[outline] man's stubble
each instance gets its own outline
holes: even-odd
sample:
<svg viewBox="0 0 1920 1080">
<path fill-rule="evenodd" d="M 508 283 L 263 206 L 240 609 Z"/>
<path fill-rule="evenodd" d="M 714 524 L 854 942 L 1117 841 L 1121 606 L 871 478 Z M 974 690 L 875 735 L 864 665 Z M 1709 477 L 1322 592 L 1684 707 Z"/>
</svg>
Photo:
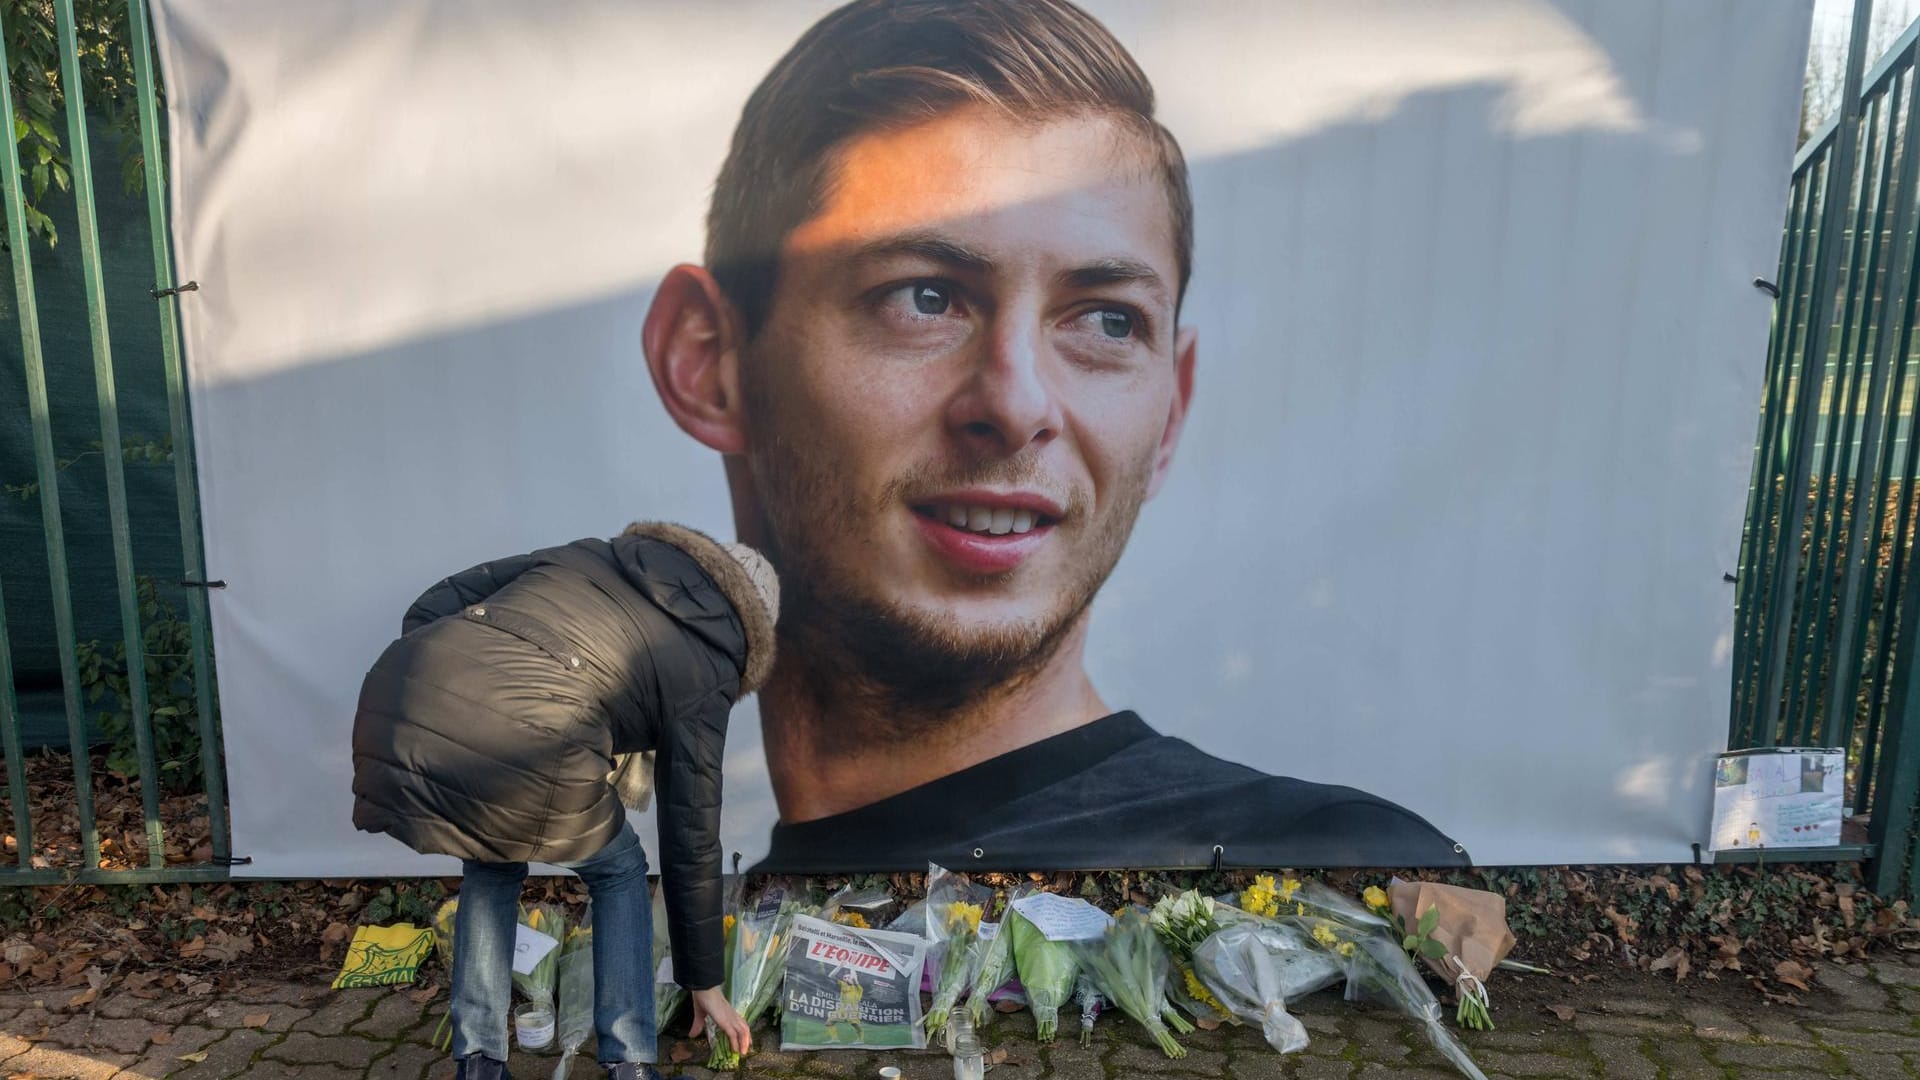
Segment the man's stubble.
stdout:
<svg viewBox="0 0 1920 1080">
<path fill-rule="evenodd" d="M 1086 617 L 1093 598 L 1118 562 L 1148 491 L 1156 448 L 1151 445 L 1121 473 L 1112 501 L 1091 522 L 1084 492 L 1071 493 L 1058 528 L 1092 539 L 1074 572 L 1055 592 L 1055 601 L 1043 615 L 966 631 L 936 613 L 914 609 L 875 593 L 857 572 L 858 558 L 833 559 L 830 549 L 857 544 L 858 531 L 843 526 L 876 521 L 917 497 L 976 486 L 1032 486 L 1042 479 L 1038 448 L 1030 446 L 1010 457 L 918 464 L 892 480 L 869 504 L 843 482 L 820 448 L 778 407 L 764 381 L 749 374 L 765 357 L 748 357 L 742 365 L 742 394 L 752 442 L 746 457 L 767 529 L 766 545 L 782 579 L 780 657 L 775 675 L 810 701 L 819 749 L 830 752 L 838 746 L 919 740 L 964 727 L 969 712 L 996 699 L 1016 694 L 1040 673 Z M 1018 572 L 980 581 L 990 588 Z"/>
</svg>

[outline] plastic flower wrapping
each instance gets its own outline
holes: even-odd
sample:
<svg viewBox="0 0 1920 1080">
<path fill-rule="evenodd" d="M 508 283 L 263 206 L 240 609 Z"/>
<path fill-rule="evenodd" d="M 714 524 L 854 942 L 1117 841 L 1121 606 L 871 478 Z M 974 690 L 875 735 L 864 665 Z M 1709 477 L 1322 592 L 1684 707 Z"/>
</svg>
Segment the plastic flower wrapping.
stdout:
<svg viewBox="0 0 1920 1080">
<path fill-rule="evenodd" d="M 992 890 L 972 882 L 968 877 L 932 863 L 929 867 L 925 935 L 931 943 L 931 961 L 934 971 L 932 1000 L 922 1022 L 930 1038 L 942 1033 L 953 1010 L 972 988 L 984 958 L 985 946 L 980 930 L 982 918 L 992 899 Z"/>
<path fill-rule="evenodd" d="M 1145 913 L 1131 907 L 1119 913 L 1101 937 L 1069 943 L 1073 955 L 1100 995 L 1141 1024 L 1169 1058 L 1185 1057 L 1187 1051 L 1174 1038 L 1163 1019 L 1167 973 L 1172 963 Z"/>
</svg>

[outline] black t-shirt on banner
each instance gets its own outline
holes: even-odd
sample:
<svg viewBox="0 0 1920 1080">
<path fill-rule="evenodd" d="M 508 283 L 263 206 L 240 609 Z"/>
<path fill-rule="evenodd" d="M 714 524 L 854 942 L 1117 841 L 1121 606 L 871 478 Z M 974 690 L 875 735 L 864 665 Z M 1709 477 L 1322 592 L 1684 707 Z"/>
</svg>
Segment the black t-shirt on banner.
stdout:
<svg viewBox="0 0 1920 1080">
<path fill-rule="evenodd" d="M 1086 869 L 1211 865 L 1216 859 L 1230 867 L 1398 867 L 1471 865 L 1464 849 L 1420 817 L 1390 802 L 1357 789 L 1270 775 L 1204 753 L 1183 740 L 1158 734 L 1135 713 L 1122 712 L 1018 749 L 874 803 L 834 816 L 773 827 L 769 855 L 753 869 L 757 873 L 885 872 L 923 869 L 930 860 L 955 869 Z"/>
</svg>

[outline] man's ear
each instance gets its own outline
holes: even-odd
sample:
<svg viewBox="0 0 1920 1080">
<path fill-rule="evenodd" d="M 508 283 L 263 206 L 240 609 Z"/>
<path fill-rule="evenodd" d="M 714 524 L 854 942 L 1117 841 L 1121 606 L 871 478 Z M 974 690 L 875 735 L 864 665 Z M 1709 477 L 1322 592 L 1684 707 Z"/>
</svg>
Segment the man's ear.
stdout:
<svg viewBox="0 0 1920 1080">
<path fill-rule="evenodd" d="M 1161 487 L 1169 470 L 1192 398 L 1197 350 L 1197 328 L 1184 327 L 1177 330 L 1175 346 L 1175 390 L 1170 405 L 1166 426 L 1156 454 L 1147 494 L 1151 499 Z"/>
<path fill-rule="evenodd" d="M 643 326 L 643 348 L 653 382 L 662 403 L 679 427 L 704 445 L 723 454 L 740 454 L 746 449 L 746 433 L 739 382 L 739 324 L 732 307 L 709 270 L 684 263 L 667 272 L 656 292 Z"/>
</svg>

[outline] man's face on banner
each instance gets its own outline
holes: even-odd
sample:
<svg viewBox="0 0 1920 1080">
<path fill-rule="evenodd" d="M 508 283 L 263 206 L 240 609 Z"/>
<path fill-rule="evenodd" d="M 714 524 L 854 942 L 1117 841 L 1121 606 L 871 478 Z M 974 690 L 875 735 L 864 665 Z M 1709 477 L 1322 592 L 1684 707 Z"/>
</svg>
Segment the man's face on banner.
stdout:
<svg viewBox="0 0 1920 1080">
<path fill-rule="evenodd" d="M 836 151 L 821 210 L 788 236 L 768 322 L 742 355 L 741 382 L 747 420 L 747 458 L 771 543 L 796 602 L 787 624 L 827 626 L 872 668 L 894 662 L 938 685 L 1004 679 L 1044 660 L 1116 564 L 1139 510 L 1165 474 L 1191 384 L 1191 337 L 1177 341 L 1178 266 L 1168 197 L 1151 143 L 1118 122 L 1090 115 L 1026 123 L 985 108 L 968 108 L 911 127 L 866 133 Z"/>
</svg>

